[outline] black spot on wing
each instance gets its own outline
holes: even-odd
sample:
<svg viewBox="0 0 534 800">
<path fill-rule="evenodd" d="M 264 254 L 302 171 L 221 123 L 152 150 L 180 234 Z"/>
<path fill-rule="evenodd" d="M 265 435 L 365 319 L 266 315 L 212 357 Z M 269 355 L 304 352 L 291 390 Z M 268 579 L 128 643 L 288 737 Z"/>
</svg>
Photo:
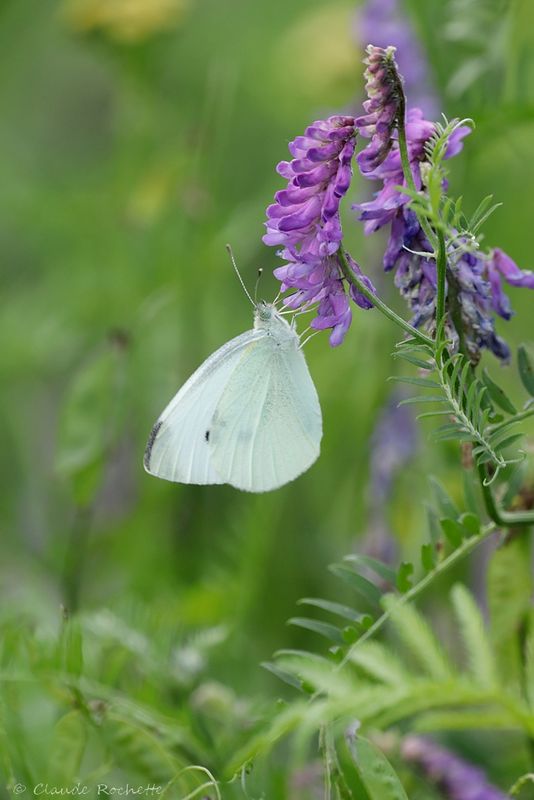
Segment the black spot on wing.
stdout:
<svg viewBox="0 0 534 800">
<path fill-rule="evenodd" d="M 206 442 L 209 442 L 210 436 L 210 430 L 206 430 L 205 434 L 205 438 L 204 436 Z"/>
<path fill-rule="evenodd" d="M 145 449 L 144 458 L 144 466 L 148 471 L 150 467 L 150 459 L 153 446 L 158 433 L 162 425 L 162 422 L 158 420 L 153 427 L 151 432 Z"/>
</svg>

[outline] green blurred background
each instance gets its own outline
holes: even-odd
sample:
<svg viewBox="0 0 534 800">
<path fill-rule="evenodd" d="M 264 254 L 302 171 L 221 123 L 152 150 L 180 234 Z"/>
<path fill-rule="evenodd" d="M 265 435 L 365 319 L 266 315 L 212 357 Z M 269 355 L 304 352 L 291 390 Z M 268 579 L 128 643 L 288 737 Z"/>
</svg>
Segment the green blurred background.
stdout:
<svg viewBox="0 0 534 800">
<path fill-rule="evenodd" d="M 368 541 L 372 531 L 368 485 L 371 434 L 392 389 L 385 379 L 399 368 L 388 357 L 399 333 L 375 313 L 354 311 L 354 324 L 343 346 L 332 351 L 324 334 L 305 347 L 325 419 L 320 461 L 299 480 L 272 494 L 253 496 L 224 487 L 179 486 L 152 479 L 142 469 L 142 453 L 153 422 L 185 378 L 213 350 L 251 325 L 251 310 L 230 267 L 224 245 L 230 241 L 246 283 L 253 287 L 258 267 L 265 268 L 260 294 L 270 301 L 278 291 L 269 271 L 278 263 L 273 250 L 262 245 L 264 210 L 281 182 L 273 167 L 287 155 L 287 143 L 314 118 L 358 106 L 364 87 L 354 2 L 311 0 L 2 0 L 0 7 L 0 80 L 2 179 L 0 186 L 0 232 L 3 291 L 0 324 L 1 433 L 0 572 L 3 625 L 25 627 L 42 642 L 60 626 L 60 605 L 80 611 L 95 639 L 122 642 L 133 661 L 124 689 L 170 713 L 182 713 L 180 695 L 165 700 L 157 695 L 158 680 L 195 686 L 197 671 L 187 660 L 187 643 L 204 632 L 209 658 L 198 667 L 198 685 L 210 686 L 223 707 L 232 691 L 257 698 L 277 697 L 280 687 L 257 665 L 277 647 L 302 645 L 306 634 L 283 627 L 299 596 L 340 594 L 326 564 Z M 471 210 L 490 191 L 504 204 L 487 228 L 487 243 L 505 248 L 523 268 L 532 267 L 532 220 L 534 212 L 534 9 L 531 2 L 410 0 L 405 6 L 428 54 L 445 114 L 474 117 L 477 127 L 452 169 L 451 187 Z M 428 472 L 439 474 L 455 497 L 461 494 L 457 450 L 427 448 L 423 429 L 417 455 L 400 471 L 383 522 L 397 540 L 399 557 L 410 554 L 427 536 L 423 498 Z M 404 314 L 390 276 L 380 276 L 380 235 L 365 241 L 349 207 L 370 189 L 356 178 L 345 211 L 345 228 L 353 253 L 390 302 Z M 499 330 L 513 344 L 532 337 L 531 295 L 510 291 L 517 316 Z M 180 652 L 171 680 L 144 663 L 166 664 Z M 123 653 L 121 668 L 101 680 L 117 687 L 128 659 Z M 513 380 L 488 358 L 491 374 L 509 386 Z M 40 715 L 41 734 L 54 716 Z"/>
</svg>

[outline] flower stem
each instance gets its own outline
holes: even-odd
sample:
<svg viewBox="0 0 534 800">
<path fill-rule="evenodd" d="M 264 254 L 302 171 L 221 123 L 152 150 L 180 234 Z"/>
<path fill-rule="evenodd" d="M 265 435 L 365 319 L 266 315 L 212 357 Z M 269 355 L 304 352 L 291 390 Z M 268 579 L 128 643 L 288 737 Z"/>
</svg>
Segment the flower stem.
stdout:
<svg viewBox="0 0 534 800">
<path fill-rule="evenodd" d="M 388 306 L 363 283 L 351 268 L 344 251 L 341 247 L 337 254 L 339 263 L 344 277 L 350 283 L 374 305 L 382 314 L 402 328 L 407 332 L 415 339 L 422 344 L 433 347 L 433 340 L 414 327 L 395 312 Z"/>
<path fill-rule="evenodd" d="M 417 583 L 411 589 L 401 596 L 385 610 L 382 614 L 349 649 L 342 660 L 336 668 L 338 671 L 350 660 L 352 655 L 361 644 L 375 635 L 386 623 L 398 608 L 413 601 L 417 597 L 433 582 L 435 578 L 449 569 L 478 546 L 484 540 L 496 530 L 493 522 L 485 526 L 480 533 L 465 540 L 458 547 L 431 570 Z"/>
<path fill-rule="evenodd" d="M 400 88 L 401 96 L 399 102 L 399 108 L 397 116 L 397 126 L 399 150 L 404 177 L 407 186 L 411 191 L 416 193 L 418 191 L 414 180 L 411 168 L 406 138 L 405 123 L 406 102 L 402 88 Z M 418 215 L 419 222 L 426 236 L 435 253 L 438 243 L 436 236 L 429 223 L 428 220 Z"/>
<path fill-rule="evenodd" d="M 436 332 L 444 330 L 441 324 L 444 319 L 446 311 L 446 280 L 447 260 L 446 245 L 444 235 L 442 230 L 438 229 L 437 233 L 438 241 L 438 246 L 436 262 L 437 285 L 436 308 Z"/>
<path fill-rule="evenodd" d="M 494 497 L 492 489 L 487 483 L 487 473 L 485 465 L 482 464 L 477 467 L 480 485 L 486 510 L 489 516 L 497 526 L 510 528 L 525 527 L 534 525 L 534 511 L 528 510 L 510 512 L 501 508 Z"/>
<path fill-rule="evenodd" d="M 399 149 L 402 167 L 405 180 L 408 187 L 413 192 L 418 192 L 414 181 L 410 163 L 405 130 L 405 99 L 403 93 L 399 106 L 397 125 Z"/>
</svg>

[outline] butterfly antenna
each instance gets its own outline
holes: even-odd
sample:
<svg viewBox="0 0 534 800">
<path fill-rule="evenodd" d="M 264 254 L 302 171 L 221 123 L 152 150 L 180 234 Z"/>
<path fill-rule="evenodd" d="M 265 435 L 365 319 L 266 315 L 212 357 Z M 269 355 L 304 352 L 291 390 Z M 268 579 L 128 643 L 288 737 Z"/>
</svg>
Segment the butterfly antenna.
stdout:
<svg viewBox="0 0 534 800">
<path fill-rule="evenodd" d="M 255 306 L 257 303 L 257 295 L 260 282 L 263 272 L 263 268 L 259 267 L 258 270 L 257 277 L 255 285 L 254 294 L 254 300 Z"/>
<path fill-rule="evenodd" d="M 256 303 L 253 299 L 246 287 L 242 277 L 238 269 L 233 252 L 231 246 L 227 243 L 226 248 L 228 253 L 233 267 L 236 274 L 244 292 L 251 303 L 256 308 Z"/>
</svg>

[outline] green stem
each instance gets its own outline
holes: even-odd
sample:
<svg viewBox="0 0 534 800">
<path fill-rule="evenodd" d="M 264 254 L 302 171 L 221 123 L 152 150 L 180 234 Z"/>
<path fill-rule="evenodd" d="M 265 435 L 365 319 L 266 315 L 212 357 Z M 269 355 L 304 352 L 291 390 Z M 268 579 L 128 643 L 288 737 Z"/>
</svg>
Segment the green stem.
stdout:
<svg viewBox="0 0 534 800">
<path fill-rule="evenodd" d="M 488 474 L 484 465 L 479 465 L 477 469 L 485 506 L 488 514 L 493 521 L 497 526 L 510 528 L 525 527 L 534 525 L 534 511 L 528 510 L 510 512 L 501 508 L 494 497 L 491 487 L 487 483 Z"/>
<path fill-rule="evenodd" d="M 447 260 L 446 246 L 443 231 L 440 229 L 437 230 L 438 246 L 436 262 L 437 284 L 436 311 L 436 331 L 440 331 L 442 328 L 441 324 L 445 318 L 446 308 L 446 282 Z"/>
<path fill-rule="evenodd" d="M 351 284 L 362 294 L 385 316 L 409 333 L 411 336 L 422 344 L 433 347 L 433 340 L 415 328 L 385 304 L 378 296 L 374 294 L 354 272 L 349 265 L 346 254 L 341 247 L 337 253 L 339 262 L 344 278 Z"/>
<path fill-rule="evenodd" d="M 70 614 L 78 611 L 84 576 L 87 554 L 87 547 L 89 540 L 93 518 L 93 506 L 81 506 L 76 509 L 74 521 L 70 531 L 65 558 L 63 577 L 63 592 L 65 606 Z"/>
<path fill-rule="evenodd" d="M 437 576 L 449 569 L 458 561 L 473 550 L 484 540 L 495 531 L 495 525 L 491 522 L 477 535 L 467 539 L 448 556 L 429 572 L 414 586 L 387 609 L 349 649 L 336 669 L 341 669 L 350 659 L 353 652 L 365 641 L 372 637 L 385 625 L 397 608 L 411 602 L 429 586 Z"/>
<path fill-rule="evenodd" d="M 406 184 L 413 193 L 418 191 L 414 181 L 410 163 L 405 130 L 405 98 L 401 89 L 401 99 L 399 102 L 399 109 L 397 117 L 397 126 L 399 150 L 403 172 Z M 418 215 L 418 220 L 435 253 L 437 249 L 438 241 L 434 232 L 426 219 Z"/>
<path fill-rule="evenodd" d="M 398 120 L 397 125 L 399 150 L 404 177 L 408 188 L 414 192 L 418 191 L 414 181 L 410 163 L 405 130 L 405 101 L 403 97 L 399 105 Z"/>
<path fill-rule="evenodd" d="M 454 327 L 458 335 L 459 341 L 459 351 L 463 354 L 467 353 L 462 316 L 462 309 L 459 297 L 460 293 L 460 288 L 457 280 L 452 270 L 447 270 L 447 294 L 446 299 L 450 316 Z"/>
</svg>

